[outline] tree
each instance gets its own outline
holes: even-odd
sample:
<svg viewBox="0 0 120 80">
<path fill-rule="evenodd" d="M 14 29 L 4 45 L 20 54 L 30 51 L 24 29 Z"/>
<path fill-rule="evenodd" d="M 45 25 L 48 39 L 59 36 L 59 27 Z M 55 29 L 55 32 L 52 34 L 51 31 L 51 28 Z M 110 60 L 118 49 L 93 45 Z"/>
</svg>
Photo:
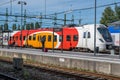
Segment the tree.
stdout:
<svg viewBox="0 0 120 80">
<path fill-rule="evenodd" d="M 0 25 L 0 31 L 4 30 L 3 29 L 3 25 Z"/>
<path fill-rule="evenodd" d="M 34 30 L 34 23 L 31 23 L 30 25 L 32 30 L 33 28 Z"/>
<path fill-rule="evenodd" d="M 13 24 L 12 29 L 12 30 L 16 30 L 16 24 Z"/>
<path fill-rule="evenodd" d="M 102 15 L 102 17 L 100 21 L 100 23 L 107 25 L 109 23 L 113 22 L 117 20 L 114 12 L 111 8 L 112 7 L 107 7 L 104 11 Z"/>
<path fill-rule="evenodd" d="M 25 28 L 23 24 L 22 26 L 22 30 L 26 29 Z"/>
<path fill-rule="evenodd" d="M 30 24 L 26 24 L 26 30 L 30 30 Z"/>
<path fill-rule="evenodd" d="M 108 25 L 110 23 L 120 20 L 120 6 L 115 5 L 114 11 L 113 9 L 112 11 L 111 7 L 106 7 L 102 15 L 100 22 L 102 24 Z"/>
<path fill-rule="evenodd" d="M 8 30 L 8 23 L 5 23 L 4 26 L 4 30 Z"/>
<path fill-rule="evenodd" d="M 20 25 L 18 25 L 18 30 L 20 30 Z"/>
<path fill-rule="evenodd" d="M 39 22 L 36 22 L 35 25 L 35 29 L 41 28 L 40 27 Z"/>
<path fill-rule="evenodd" d="M 115 5 L 115 12 L 117 20 L 120 20 L 120 6 Z"/>
</svg>

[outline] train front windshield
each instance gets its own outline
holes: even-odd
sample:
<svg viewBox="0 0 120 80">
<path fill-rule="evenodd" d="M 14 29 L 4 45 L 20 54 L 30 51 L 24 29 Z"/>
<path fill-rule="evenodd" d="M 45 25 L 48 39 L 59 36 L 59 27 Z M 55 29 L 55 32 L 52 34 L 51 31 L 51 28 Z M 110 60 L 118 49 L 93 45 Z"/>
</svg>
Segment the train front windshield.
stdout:
<svg viewBox="0 0 120 80">
<path fill-rule="evenodd" d="M 98 27 L 100 28 L 97 28 L 100 33 L 106 42 L 112 42 L 112 38 L 107 28 L 103 27 Z"/>
</svg>

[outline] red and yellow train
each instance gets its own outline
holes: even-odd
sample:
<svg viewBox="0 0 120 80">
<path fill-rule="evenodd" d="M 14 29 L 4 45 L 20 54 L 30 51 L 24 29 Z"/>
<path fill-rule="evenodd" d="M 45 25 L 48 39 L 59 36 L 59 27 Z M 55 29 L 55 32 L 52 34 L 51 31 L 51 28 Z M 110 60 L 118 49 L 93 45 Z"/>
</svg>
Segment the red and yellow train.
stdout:
<svg viewBox="0 0 120 80">
<path fill-rule="evenodd" d="M 26 30 L 18 31 L 14 31 L 10 37 L 9 41 L 8 42 L 9 45 L 13 43 L 15 40 L 15 45 L 18 46 L 23 46 L 23 47 L 25 46 L 37 48 L 41 48 L 42 46 L 41 39 L 43 36 L 46 37 L 45 44 L 45 48 L 53 48 L 53 44 L 54 46 L 54 48 L 61 49 L 61 48 L 66 49 L 71 49 L 76 47 L 78 42 L 78 32 L 74 27 L 70 28 L 66 28 L 68 27 L 61 29 L 60 28 L 56 29 L 58 28 L 54 29 L 54 30 L 58 30 L 59 29 L 59 31 L 54 31 L 54 32 L 53 34 L 53 28 L 46 28 L 34 30 Z M 53 39 L 54 36 L 54 41 Z M 22 41 L 22 45 L 21 43 Z"/>
<path fill-rule="evenodd" d="M 9 36 L 8 35 L 7 33 L 4 33 L 4 35 L 3 39 L 4 39 L 5 35 L 6 36 L 8 37 L 8 41 L 6 41 L 6 43 L 5 42 L 5 40 L 3 40 L 3 43 L 4 44 L 6 44 L 10 45 L 11 45 L 14 41 L 16 46 L 20 46 L 25 47 L 23 46 L 38 48 L 42 48 L 41 38 L 44 36 L 45 38 L 45 48 L 53 49 L 52 48 L 54 47 L 56 49 L 62 49 L 69 50 L 77 48 L 78 49 L 83 48 L 87 48 L 89 50 L 94 51 L 94 34 L 95 28 L 93 24 L 89 25 L 85 25 L 77 27 L 70 27 L 66 26 L 61 28 L 43 28 L 32 30 L 12 31 L 14 32 L 9 33 Z M 96 26 L 96 46 L 99 47 L 99 51 L 102 51 L 109 50 L 113 44 L 113 42 L 110 34 L 108 30 L 104 25 L 99 24 L 97 25 Z"/>
</svg>

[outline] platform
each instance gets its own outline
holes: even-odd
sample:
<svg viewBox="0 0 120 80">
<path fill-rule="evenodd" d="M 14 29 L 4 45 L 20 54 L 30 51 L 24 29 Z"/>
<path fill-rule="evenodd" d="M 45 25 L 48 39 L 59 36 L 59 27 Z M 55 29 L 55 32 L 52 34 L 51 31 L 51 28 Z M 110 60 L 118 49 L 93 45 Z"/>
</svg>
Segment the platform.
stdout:
<svg viewBox="0 0 120 80">
<path fill-rule="evenodd" d="M 34 49 L 24 48 L 20 49 L 20 48 L 15 49 L 15 48 L 10 49 L 4 48 L 0 48 L 0 56 L 8 57 L 12 58 L 15 57 L 19 57 L 24 59 L 25 60 L 31 60 L 39 62 L 45 64 L 58 66 L 72 69 L 85 70 L 98 72 L 106 74 L 118 76 L 120 77 L 120 62 L 119 55 L 102 54 L 98 53 L 94 57 L 94 53 L 77 52 L 65 51 L 64 50 L 62 54 L 61 51 L 56 50 L 55 49 L 54 54 L 52 50 L 48 50 L 48 52 L 42 52 L 42 50 L 38 49 Z"/>
</svg>

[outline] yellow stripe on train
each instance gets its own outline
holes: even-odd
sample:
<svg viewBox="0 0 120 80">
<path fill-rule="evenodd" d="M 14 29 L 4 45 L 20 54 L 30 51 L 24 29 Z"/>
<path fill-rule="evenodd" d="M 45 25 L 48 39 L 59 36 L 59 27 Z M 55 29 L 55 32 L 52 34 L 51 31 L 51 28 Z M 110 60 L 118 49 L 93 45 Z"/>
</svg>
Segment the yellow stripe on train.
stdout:
<svg viewBox="0 0 120 80">
<path fill-rule="evenodd" d="M 45 44 L 45 48 L 53 48 L 53 32 L 49 31 L 41 31 L 37 32 L 30 34 L 26 40 L 25 39 L 24 44 L 29 46 L 32 47 L 41 48 L 42 46 L 41 39 L 44 35 L 46 37 Z M 55 33 L 54 34 L 54 48 L 58 48 L 60 45 L 59 38 L 59 34 Z"/>
</svg>

